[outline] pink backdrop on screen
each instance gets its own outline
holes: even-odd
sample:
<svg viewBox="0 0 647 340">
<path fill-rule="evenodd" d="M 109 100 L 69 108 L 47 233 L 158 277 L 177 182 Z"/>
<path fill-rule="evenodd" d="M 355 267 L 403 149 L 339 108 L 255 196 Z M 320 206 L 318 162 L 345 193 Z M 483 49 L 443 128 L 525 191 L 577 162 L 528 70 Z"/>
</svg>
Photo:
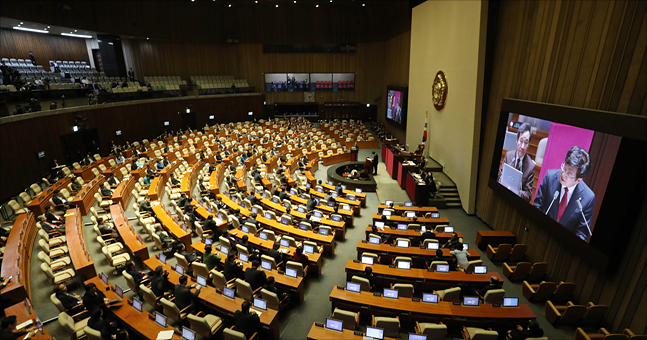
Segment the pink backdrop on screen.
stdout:
<svg viewBox="0 0 647 340">
<path fill-rule="evenodd" d="M 574 146 L 580 146 L 588 152 L 590 148 L 591 142 L 595 131 L 552 122 L 547 143 L 544 158 L 538 180 L 535 195 L 547 170 L 552 169 L 559 169 L 565 158 L 567 152 Z"/>
</svg>

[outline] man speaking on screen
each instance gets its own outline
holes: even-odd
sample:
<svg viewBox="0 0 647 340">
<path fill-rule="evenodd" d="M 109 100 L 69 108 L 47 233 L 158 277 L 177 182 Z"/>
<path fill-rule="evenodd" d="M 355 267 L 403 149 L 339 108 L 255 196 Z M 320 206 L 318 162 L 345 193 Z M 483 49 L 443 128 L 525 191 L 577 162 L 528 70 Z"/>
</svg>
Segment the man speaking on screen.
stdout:
<svg viewBox="0 0 647 340">
<path fill-rule="evenodd" d="M 532 195 L 535 170 L 535 164 L 527 153 L 528 146 L 532 138 L 532 129 L 531 125 L 527 123 L 523 123 L 518 129 L 516 143 L 516 152 L 507 152 L 502 164 L 506 164 L 507 164 L 521 172 L 521 183 L 518 195 L 527 202 L 530 202 Z M 503 170 L 503 165 L 502 165 L 498 175 L 498 180 L 500 183 Z"/>
<path fill-rule="evenodd" d="M 539 187 L 533 205 L 586 242 L 591 234 L 590 225 L 595 203 L 595 195 L 582 179 L 587 176 L 591 168 L 591 161 L 588 153 L 579 146 L 573 146 L 567 153 L 560 169 L 551 169 L 546 172 Z"/>
</svg>

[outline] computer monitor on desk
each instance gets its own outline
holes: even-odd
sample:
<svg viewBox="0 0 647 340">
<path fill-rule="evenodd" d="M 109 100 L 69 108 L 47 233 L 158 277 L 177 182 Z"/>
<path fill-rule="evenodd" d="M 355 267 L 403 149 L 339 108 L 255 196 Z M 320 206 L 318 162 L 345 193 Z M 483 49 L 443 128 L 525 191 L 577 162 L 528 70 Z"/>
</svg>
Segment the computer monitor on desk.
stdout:
<svg viewBox="0 0 647 340">
<path fill-rule="evenodd" d="M 156 312 L 155 313 L 155 322 L 160 326 L 163 328 L 166 328 L 167 322 L 167 317 L 160 313 Z"/>
<path fill-rule="evenodd" d="M 304 245 L 304 253 L 313 254 L 314 254 L 314 247 L 311 245 L 306 245 L 308 244 Z"/>
<path fill-rule="evenodd" d="M 132 305 L 135 310 L 141 313 L 142 311 L 142 302 L 135 298 L 135 299 L 131 300 L 133 301 L 133 303 Z"/>
<path fill-rule="evenodd" d="M 384 336 L 383 334 L 384 330 L 382 328 L 368 327 L 366 329 L 366 337 L 379 340 L 382 340 Z"/>
<path fill-rule="evenodd" d="M 368 242 L 371 244 L 380 244 L 380 238 L 372 236 L 369 236 L 369 238 Z"/>
<path fill-rule="evenodd" d="M 392 214 L 393 213 L 389 210 L 384 210 L 382 213 L 383 216 L 391 216 Z"/>
<path fill-rule="evenodd" d="M 440 264 L 436 266 L 436 272 L 445 273 L 449 273 L 449 265 L 446 265 Z"/>
<path fill-rule="evenodd" d="M 373 265 L 374 263 L 374 258 L 370 256 L 362 256 L 361 259 L 361 263 L 367 265 Z"/>
<path fill-rule="evenodd" d="M 380 228 L 384 228 L 385 224 L 383 221 L 377 221 L 374 223 L 375 227 Z"/>
<path fill-rule="evenodd" d="M 410 243 L 409 240 L 398 240 L 397 242 L 397 246 L 403 248 L 408 248 Z"/>
<path fill-rule="evenodd" d="M 423 294 L 422 302 L 427 303 L 438 303 L 438 294 L 424 293 Z"/>
<path fill-rule="evenodd" d="M 223 296 L 224 296 L 233 300 L 234 298 L 235 300 L 235 293 L 233 289 L 227 287 L 223 287 Z"/>
<path fill-rule="evenodd" d="M 184 327 L 182 327 L 182 339 L 187 340 L 195 340 L 196 337 L 195 336 L 196 333 L 192 330 L 188 328 Z"/>
<path fill-rule="evenodd" d="M 427 243 L 427 249 L 434 250 L 435 250 L 439 249 L 439 243 L 437 242 L 431 242 Z"/>
<path fill-rule="evenodd" d="M 347 291 L 353 292 L 360 293 L 361 289 L 360 288 L 360 284 L 351 282 L 347 282 L 346 287 Z"/>
<path fill-rule="evenodd" d="M 463 305 L 466 306 L 479 306 L 479 297 L 477 297 L 465 296 L 464 298 Z"/>
<path fill-rule="evenodd" d="M 487 272 L 487 266 L 475 266 L 474 269 L 474 274 L 486 274 Z"/>
<path fill-rule="evenodd" d="M 387 298 L 398 299 L 398 290 L 384 288 L 383 293 L 383 297 Z"/>
<path fill-rule="evenodd" d="M 270 262 L 262 260 L 261 263 L 261 268 L 265 270 L 270 271 L 272 270 L 272 266 Z"/>
<path fill-rule="evenodd" d="M 388 206 L 389 206 L 391 205 L 395 202 L 391 200 L 387 200 L 386 202 L 385 200 L 385 205 Z"/>
<path fill-rule="evenodd" d="M 518 307 L 518 300 L 520 300 L 516 297 L 509 297 L 503 299 L 503 307 Z"/>
<path fill-rule="evenodd" d="M 412 218 L 416 217 L 416 213 L 414 212 L 406 212 L 406 217 L 408 218 Z"/>
<path fill-rule="evenodd" d="M 402 223 L 398 223 L 400 224 L 397 224 L 397 230 L 406 231 L 408 228 L 407 224 Z"/>
<path fill-rule="evenodd" d="M 343 331 L 343 323 L 342 321 L 329 318 L 327 318 L 325 328 L 327 329 L 336 331 L 341 332 Z"/>
<path fill-rule="evenodd" d="M 444 229 L 445 234 L 446 233 L 450 233 L 454 232 L 454 227 L 450 226 L 446 226 Z"/>
<path fill-rule="evenodd" d="M 427 340 L 427 335 L 423 334 L 421 334 L 409 333 L 408 340 Z"/>
<path fill-rule="evenodd" d="M 410 270 L 411 268 L 411 263 L 407 261 L 398 261 L 397 268 L 400 269 Z"/>
</svg>

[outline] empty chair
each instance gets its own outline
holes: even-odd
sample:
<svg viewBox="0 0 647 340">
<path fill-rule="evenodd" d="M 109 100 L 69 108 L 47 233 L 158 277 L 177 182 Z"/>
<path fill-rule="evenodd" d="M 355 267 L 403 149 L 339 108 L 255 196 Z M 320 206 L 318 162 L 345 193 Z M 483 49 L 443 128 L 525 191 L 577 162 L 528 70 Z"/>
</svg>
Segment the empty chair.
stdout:
<svg viewBox="0 0 647 340">
<path fill-rule="evenodd" d="M 186 306 L 184 309 L 180 310 L 175 303 L 170 301 L 165 298 L 161 298 L 160 301 L 163 307 L 163 314 L 170 319 L 174 321 L 175 324 L 182 324 L 188 315 L 190 310 L 193 309 L 191 305 Z"/>
<path fill-rule="evenodd" d="M 498 340 L 498 333 L 490 329 L 484 329 L 480 328 L 468 327 L 463 326 L 462 334 L 464 339 L 483 340 Z"/>
<path fill-rule="evenodd" d="M 583 305 L 575 305 L 570 301 L 564 306 L 555 306 L 550 300 L 546 302 L 545 309 L 545 315 L 547 319 L 553 326 L 564 325 L 573 325 L 580 321 L 586 312 L 587 311 L 587 307 Z"/>
<path fill-rule="evenodd" d="M 453 287 L 455 288 L 451 288 L 443 290 L 438 291 L 434 291 L 435 294 L 438 294 L 438 296 L 441 301 L 456 302 L 460 302 L 460 295 L 461 291 L 460 287 Z"/>
<path fill-rule="evenodd" d="M 65 282 L 74 278 L 75 276 L 75 272 L 72 268 L 59 271 L 54 273 L 50 266 L 46 263 L 41 263 L 41 269 L 46 275 L 51 284 L 57 285 Z"/>
<path fill-rule="evenodd" d="M 489 289 L 483 297 L 483 303 L 486 304 L 501 304 L 503 303 L 503 299 L 505 295 L 505 290 L 503 289 Z"/>
<path fill-rule="evenodd" d="M 412 260 L 410 257 L 398 256 L 394 259 L 394 264 L 396 268 L 400 268 L 398 266 L 399 262 L 408 262 L 410 268 L 413 267 L 412 264 Z"/>
<path fill-rule="evenodd" d="M 422 334 L 427 335 L 427 340 L 444 340 L 446 336 L 447 332 L 447 326 L 441 323 L 436 324 L 434 323 L 420 323 L 416 320 L 415 331 L 418 334 Z"/>
<path fill-rule="evenodd" d="M 429 268 L 434 271 L 436 271 L 438 265 L 448 265 L 448 262 L 446 261 L 434 261 L 430 264 Z"/>
<path fill-rule="evenodd" d="M 102 247 L 102 251 L 109 263 L 112 267 L 116 267 L 124 264 L 128 261 L 130 260 L 130 255 L 127 253 L 125 253 L 114 256 L 111 254 L 107 247 Z"/>
<path fill-rule="evenodd" d="M 197 275 L 199 275 L 208 279 L 209 277 L 209 270 L 207 266 L 203 263 L 198 262 L 196 261 L 191 264 L 192 271 L 194 276 L 197 277 Z"/>
<path fill-rule="evenodd" d="M 232 328 L 225 328 L 223 331 L 223 336 L 224 340 L 252 340 L 257 338 L 258 333 L 256 331 L 250 338 L 246 338 L 245 334 L 236 330 L 234 330 L 234 326 L 230 327 Z"/>
<path fill-rule="evenodd" d="M 71 261 L 70 257 L 63 257 L 59 258 L 54 261 L 52 261 L 48 255 L 45 252 L 41 251 L 37 255 L 40 261 L 47 264 L 53 271 L 57 271 L 70 265 Z"/>
<path fill-rule="evenodd" d="M 629 329 L 627 328 L 623 330 L 623 334 L 626 334 L 629 338 L 627 339 L 632 340 L 647 340 L 647 335 L 635 334 Z"/>
<path fill-rule="evenodd" d="M 351 282 L 354 283 L 360 284 L 360 290 L 370 292 L 372 287 L 371 286 L 370 282 L 368 279 L 358 276 L 355 275 L 351 278 Z"/>
<path fill-rule="evenodd" d="M 596 305 L 591 302 L 587 303 L 587 309 L 581 320 L 578 322 L 578 326 L 582 326 L 586 327 L 591 326 L 597 326 L 603 321 L 606 316 L 609 309 L 609 305 Z"/>
<path fill-rule="evenodd" d="M 249 283 L 240 279 L 236 279 L 235 281 L 236 291 L 236 295 L 246 300 L 251 302 L 257 293 L 262 288 L 260 287 L 254 291 Z"/>
<path fill-rule="evenodd" d="M 395 284 L 391 284 L 391 289 L 394 289 L 398 290 L 398 296 L 402 297 L 411 298 L 413 297 L 414 292 L 414 288 L 412 284 L 397 283 Z"/>
<path fill-rule="evenodd" d="M 212 282 L 217 291 L 222 292 L 224 287 L 233 288 L 235 284 L 234 283 L 235 279 L 231 279 L 228 283 L 223 273 L 214 269 L 213 268 L 210 272 L 212 278 Z"/>
<path fill-rule="evenodd" d="M 223 327 L 223 322 L 221 318 L 217 316 L 210 314 L 204 315 L 201 311 L 197 315 L 189 314 L 186 316 L 190 324 L 190 328 L 197 333 L 206 338 L 210 338 Z M 201 313 L 204 316 L 200 316 Z"/>
<path fill-rule="evenodd" d="M 386 337 L 391 337 L 395 338 L 399 336 L 400 326 L 400 322 L 399 317 L 388 317 L 372 316 L 372 326 L 375 327 L 382 328 L 384 331 L 383 335 Z"/>
<path fill-rule="evenodd" d="M 269 262 L 271 264 L 271 268 L 272 270 L 276 270 L 278 265 L 281 265 L 279 264 L 277 264 L 275 259 L 273 257 L 266 255 L 261 255 L 261 260 Z M 280 263 L 282 264 L 283 262 Z"/>
<path fill-rule="evenodd" d="M 581 328 L 579 327 L 576 329 L 575 340 L 590 340 L 594 339 L 599 340 L 626 340 L 629 338 L 628 334 L 614 334 L 610 333 L 604 328 L 599 329 L 598 333 L 592 333 L 588 334 Z"/>
<path fill-rule="evenodd" d="M 523 260 L 525 256 L 528 246 L 525 244 L 515 244 L 510 253 L 510 254 L 507 259 L 507 262 L 518 262 Z"/>
<path fill-rule="evenodd" d="M 538 263 L 534 263 L 531 269 L 526 278 L 527 281 L 532 282 L 541 281 L 545 275 L 547 271 L 548 264 L 545 262 L 536 262 Z"/>
<path fill-rule="evenodd" d="M 344 329 L 356 330 L 359 323 L 360 312 L 355 312 L 344 310 L 337 308 L 335 308 L 332 315 L 332 318 L 342 321 Z"/>
<path fill-rule="evenodd" d="M 503 270 L 503 275 L 507 277 L 511 281 L 518 281 L 525 280 L 533 265 L 529 262 L 521 262 L 514 266 L 510 266 L 506 263 L 504 263 Z"/>
<path fill-rule="evenodd" d="M 554 303 L 563 303 L 569 300 L 573 294 L 575 290 L 577 285 L 571 282 L 563 282 L 563 281 L 559 283 L 553 295 L 549 299 Z"/>
<path fill-rule="evenodd" d="M 491 261 L 496 262 L 501 262 L 506 260 L 510 256 L 512 248 L 512 244 L 501 244 L 497 247 L 493 247 L 490 245 L 488 245 L 487 250 L 487 256 Z"/>
<path fill-rule="evenodd" d="M 281 301 L 279 298 L 275 293 L 265 289 L 261 288 L 260 292 L 261 294 L 261 298 L 267 301 L 267 308 L 273 309 L 278 311 L 283 309 L 288 303 L 288 298 L 287 294 Z"/>
<path fill-rule="evenodd" d="M 58 317 L 58 320 L 61 326 L 70 334 L 71 338 L 77 339 L 85 336 L 85 330 L 89 317 L 84 319 L 77 322 L 74 321 L 73 317 L 64 312 L 61 312 Z"/>
<path fill-rule="evenodd" d="M 549 282 L 543 281 L 539 284 L 530 285 L 527 281 L 523 281 L 522 288 L 522 295 L 532 302 L 542 302 L 548 300 L 554 293 L 556 291 L 557 285 L 555 282 Z"/>
</svg>

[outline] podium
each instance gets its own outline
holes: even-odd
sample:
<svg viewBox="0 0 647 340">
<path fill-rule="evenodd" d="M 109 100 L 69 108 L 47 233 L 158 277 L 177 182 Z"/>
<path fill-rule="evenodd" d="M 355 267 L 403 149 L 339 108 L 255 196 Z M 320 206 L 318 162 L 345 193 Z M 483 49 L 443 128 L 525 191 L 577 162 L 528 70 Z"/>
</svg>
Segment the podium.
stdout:
<svg viewBox="0 0 647 340">
<path fill-rule="evenodd" d="M 371 174 L 373 174 L 373 162 L 371 158 L 367 157 L 364 164 L 366 173 Z"/>
</svg>

